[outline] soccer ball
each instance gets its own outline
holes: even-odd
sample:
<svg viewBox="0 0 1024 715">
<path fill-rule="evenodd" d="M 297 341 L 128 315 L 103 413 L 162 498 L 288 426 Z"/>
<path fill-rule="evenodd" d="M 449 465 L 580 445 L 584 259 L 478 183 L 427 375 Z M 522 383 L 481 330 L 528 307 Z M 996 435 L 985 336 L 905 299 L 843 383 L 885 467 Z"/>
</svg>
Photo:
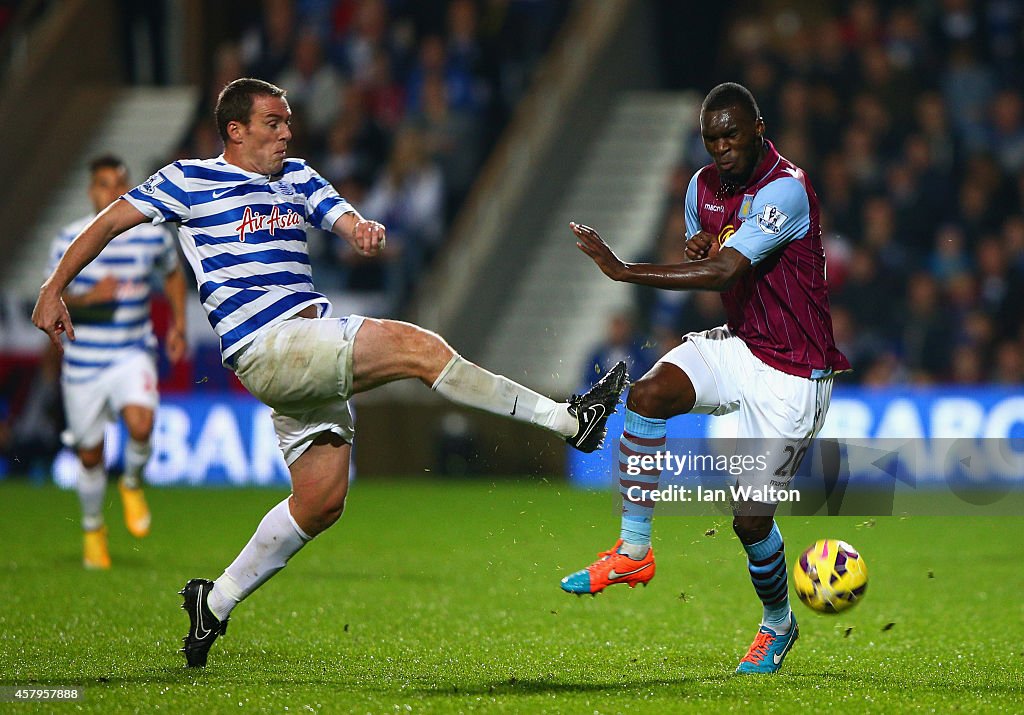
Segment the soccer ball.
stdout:
<svg viewBox="0 0 1024 715">
<path fill-rule="evenodd" d="M 835 539 L 821 539 L 801 554 L 794 575 L 795 589 L 801 601 L 812 609 L 821 613 L 837 613 L 848 609 L 856 604 L 863 596 L 867 587 L 867 569 L 865 561 L 849 543 Z"/>
</svg>

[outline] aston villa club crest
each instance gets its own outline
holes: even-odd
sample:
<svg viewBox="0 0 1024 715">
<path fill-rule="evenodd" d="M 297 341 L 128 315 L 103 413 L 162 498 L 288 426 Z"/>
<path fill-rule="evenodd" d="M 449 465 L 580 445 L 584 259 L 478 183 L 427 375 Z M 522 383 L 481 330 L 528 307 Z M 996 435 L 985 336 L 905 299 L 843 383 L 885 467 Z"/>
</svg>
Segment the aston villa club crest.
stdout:
<svg viewBox="0 0 1024 715">
<path fill-rule="evenodd" d="M 748 219 L 751 213 L 754 196 L 753 194 L 744 194 L 737 217 L 741 220 Z"/>
</svg>

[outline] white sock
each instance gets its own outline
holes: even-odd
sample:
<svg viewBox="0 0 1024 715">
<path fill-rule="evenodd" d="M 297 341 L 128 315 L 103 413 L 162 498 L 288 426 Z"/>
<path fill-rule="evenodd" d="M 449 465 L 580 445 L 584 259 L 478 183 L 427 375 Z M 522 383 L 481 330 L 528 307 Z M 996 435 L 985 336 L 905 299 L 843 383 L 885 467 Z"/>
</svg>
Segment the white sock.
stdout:
<svg viewBox="0 0 1024 715">
<path fill-rule="evenodd" d="M 91 468 L 85 468 L 80 462 L 77 487 L 82 513 L 82 526 L 84 530 L 91 531 L 101 528 L 104 524 L 103 509 L 107 480 L 106 467 L 101 463 Z"/>
<path fill-rule="evenodd" d="M 618 552 L 625 555 L 634 560 L 641 560 L 646 556 L 651 546 L 646 544 L 642 545 L 629 543 L 624 541 L 619 547 Z"/>
<path fill-rule="evenodd" d="M 129 438 L 124 455 L 124 464 L 125 470 L 122 479 L 124 486 L 130 489 L 135 489 L 141 487 L 143 469 L 147 463 L 152 453 L 152 445 L 150 441 L 140 442 Z"/>
<path fill-rule="evenodd" d="M 291 557 L 296 553 L 311 539 L 296 523 L 290 512 L 288 497 L 270 510 L 261 521 L 255 533 L 236 558 L 216 581 L 208 596 L 208 606 L 215 616 L 222 621 L 227 618 L 235 606 L 283 568 Z"/>
<path fill-rule="evenodd" d="M 792 611 L 790 611 L 784 622 L 780 624 L 767 622 L 767 616 L 763 617 L 762 624 L 773 630 L 778 635 L 784 635 L 788 633 L 792 625 Z"/>
<path fill-rule="evenodd" d="M 500 375 L 496 375 L 455 354 L 430 388 L 453 402 L 536 425 L 559 434 L 564 437 L 572 437 L 578 430 L 578 421 L 568 412 L 566 403 L 558 403 Z"/>
</svg>

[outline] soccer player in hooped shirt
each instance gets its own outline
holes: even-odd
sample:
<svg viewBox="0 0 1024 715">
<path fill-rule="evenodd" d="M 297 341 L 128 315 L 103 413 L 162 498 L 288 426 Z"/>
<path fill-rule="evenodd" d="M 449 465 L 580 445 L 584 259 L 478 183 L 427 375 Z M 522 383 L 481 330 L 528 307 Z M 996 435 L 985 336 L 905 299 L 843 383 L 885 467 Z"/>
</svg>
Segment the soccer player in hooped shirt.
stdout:
<svg viewBox="0 0 1024 715">
<path fill-rule="evenodd" d="M 739 411 L 739 437 L 777 446 L 766 470 L 745 473 L 739 481 L 764 495 L 789 483 L 809 442 L 822 426 L 830 399 L 833 374 L 850 369 L 846 359 L 835 347 L 829 309 L 817 198 L 805 172 L 780 155 L 764 135 L 765 126 L 754 97 L 741 85 L 726 83 L 713 88 L 702 104 L 700 118 L 702 138 L 713 161 L 692 177 L 686 196 L 687 261 L 677 265 L 627 264 L 618 259 L 593 228 L 571 224 L 578 246 L 611 279 L 671 290 L 711 290 L 721 292 L 728 324 L 702 333 L 691 333 L 630 388 L 618 462 L 623 505 L 620 540 L 592 565 L 561 580 L 563 590 L 575 594 L 596 593 L 610 585 L 646 583 L 654 576 L 655 564 L 650 542 L 654 503 L 629 487 L 656 489 L 660 474 L 653 468 L 630 476 L 626 460 L 665 450 L 667 418 L 687 413 L 720 415 Z M 799 633 L 790 607 L 783 540 L 773 516 L 778 504 L 751 500 L 733 503 L 733 527 L 746 552 L 751 579 L 764 611 L 756 638 L 736 673 L 777 672 Z"/>
<path fill-rule="evenodd" d="M 120 414 L 128 432 L 123 475 L 119 484 L 126 524 L 131 534 L 140 539 L 149 533 L 151 517 L 141 486 L 143 469 L 151 454 L 154 413 L 158 403 L 157 375 L 153 352 L 157 344 L 150 317 L 151 277 L 163 278 L 164 291 L 173 312 L 166 338 L 166 353 L 173 364 L 185 354 L 185 283 L 170 231 L 146 223 L 118 235 L 68 286 L 62 295 L 78 327 L 78 340 L 64 350 L 61 385 L 68 427 L 64 440 L 76 449 L 80 464 L 77 486 L 82 512 L 83 540 L 83 565 L 90 569 L 108 569 L 111 563 L 103 514 L 107 477 L 104 462 L 104 433 L 107 422 Z M 107 154 L 90 162 L 89 199 L 98 213 L 130 188 L 126 166 L 121 159 Z M 68 225 L 57 236 L 51 249 L 51 270 L 57 265 L 74 238 L 92 221 L 92 215 Z"/>
<path fill-rule="evenodd" d="M 243 78 L 225 86 L 214 111 L 225 152 L 215 159 L 179 161 L 167 166 L 111 204 L 78 236 L 41 289 L 32 320 L 60 349 L 63 331 L 73 340 L 74 328 L 60 296 L 65 285 L 117 234 L 146 221 L 178 223 L 180 243 L 196 275 L 201 300 L 220 342 L 223 360 L 252 394 L 272 408 L 273 423 L 292 481 L 292 495 L 266 513 L 249 542 L 217 580 L 191 579 L 181 591 L 190 623 L 183 650 L 189 666 L 205 666 L 212 642 L 224 633 L 233 608 L 281 569 L 305 544 L 340 518 L 345 502 L 354 425 L 347 398 L 397 379 L 416 378 L 449 400 L 540 427 L 557 434 L 583 452 L 598 449 L 628 376 L 621 362 L 587 393 L 560 404 L 465 360 L 437 335 L 409 323 L 352 316 L 331 319 L 329 301 L 313 287 L 305 233 L 307 224 L 335 232 L 365 256 L 378 255 L 386 240 L 384 225 L 365 219 L 302 159 L 286 158 L 291 113 L 283 90 L 264 81 Z"/>
</svg>

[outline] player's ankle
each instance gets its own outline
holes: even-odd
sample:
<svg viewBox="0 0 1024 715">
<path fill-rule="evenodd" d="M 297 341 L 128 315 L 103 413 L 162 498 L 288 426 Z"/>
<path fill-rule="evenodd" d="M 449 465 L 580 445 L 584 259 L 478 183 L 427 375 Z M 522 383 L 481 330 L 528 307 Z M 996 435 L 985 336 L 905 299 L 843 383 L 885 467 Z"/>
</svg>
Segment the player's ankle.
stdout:
<svg viewBox="0 0 1024 715">
<path fill-rule="evenodd" d="M 618 550 L 618 553 L 625 555 L 629 558 L 635 560 L 642 560 L 647 554 L 650 548 L 650 544 L 639 544 L 623 541 Z"/>
<path fill-rule="evenodd" d="M 773 618 L 766 615 L 762 620 L 762 625 L 768 627 L 778 635 L 784 635 L 788 633 L 792 626 L 792 611 L 788 610 L 785 615 L 781 619 L 777 617 Z"/>
</svg>

